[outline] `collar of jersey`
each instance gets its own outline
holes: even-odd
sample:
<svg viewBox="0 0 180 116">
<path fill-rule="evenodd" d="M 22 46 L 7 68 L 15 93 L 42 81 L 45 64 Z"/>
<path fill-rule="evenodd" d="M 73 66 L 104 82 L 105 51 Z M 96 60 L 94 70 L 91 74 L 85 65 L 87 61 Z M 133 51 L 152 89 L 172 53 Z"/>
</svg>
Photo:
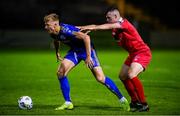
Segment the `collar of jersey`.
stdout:
<svg viewBox="0 0 180 116">
<path fill-rule="evenodd" d="M 121 23 L 124 22 L 124 21 L 122 17 L 119 17 L 121 18 L 117 21 Z"/>
</svg>

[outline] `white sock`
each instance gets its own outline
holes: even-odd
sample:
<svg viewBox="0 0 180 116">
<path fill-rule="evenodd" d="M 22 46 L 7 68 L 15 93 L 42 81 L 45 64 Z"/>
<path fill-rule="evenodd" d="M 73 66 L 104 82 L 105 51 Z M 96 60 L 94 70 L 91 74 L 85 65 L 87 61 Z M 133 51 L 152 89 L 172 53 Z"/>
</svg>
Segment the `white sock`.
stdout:
<svg viewBox="0 0 180 116">
<path fill-rule="evenodd" d="M 120 99 L 120 102 L 124 102 L 126 99 L 127 98 L 123 97 Z"/>
<path fill-rule="evenodd" d="M 70 101 L 66 101 L 65 104 L 68 105 L 72 103 Z"/>
</svg>

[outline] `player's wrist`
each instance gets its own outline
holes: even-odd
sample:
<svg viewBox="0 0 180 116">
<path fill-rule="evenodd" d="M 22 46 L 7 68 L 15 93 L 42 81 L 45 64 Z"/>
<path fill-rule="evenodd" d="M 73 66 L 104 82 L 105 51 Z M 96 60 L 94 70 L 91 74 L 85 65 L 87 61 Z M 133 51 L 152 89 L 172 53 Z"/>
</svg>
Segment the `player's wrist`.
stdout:
<svg viewBox="0 0 180 116">
<path fill-rule="evenodd" d="M 61 55 L 57 52 L 56 51 L 56 56 L 60 56 Z"/>
<path fill-rule="evenodd" d="M 89 55 L 87 55 L 87 58 L 91 58 L 91 56 Z"/>
</svg>

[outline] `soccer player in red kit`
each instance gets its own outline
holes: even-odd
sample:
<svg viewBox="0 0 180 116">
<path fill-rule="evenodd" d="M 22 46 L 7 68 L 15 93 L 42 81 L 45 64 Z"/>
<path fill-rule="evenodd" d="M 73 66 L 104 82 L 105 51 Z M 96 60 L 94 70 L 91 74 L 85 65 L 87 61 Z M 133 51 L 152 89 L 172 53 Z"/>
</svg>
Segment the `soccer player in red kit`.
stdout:
<svg viewBox="0 0 180 116">
<path fill-rule="evenodd" d="M 149 111 L 149 107 L 145 98 L 142 82 L 138 79 L 138 75 L 145 70 L 151 59 L 151 52 L 149 47 L 145 44 L 135 28 L 128 20 L 121 17 L 118 9 L 114 7 L 112 7 L 107 10 L 106 14 L 106 18 L 108 23 L 100 25 L 94 25 L 80 26 L 81 30 L 101 30 L 112 29 L 112 35 L 119 46 L 121 46 L 126 50 L 128 51 L 129 55 L 125 61 L 123 65 L 119 74 L 120 79 L 123 83 L 131 98 L 131 104 L 130 102 L 131 111 L 141 111 L 139 112 L 145 111 Z"/>
</svg>

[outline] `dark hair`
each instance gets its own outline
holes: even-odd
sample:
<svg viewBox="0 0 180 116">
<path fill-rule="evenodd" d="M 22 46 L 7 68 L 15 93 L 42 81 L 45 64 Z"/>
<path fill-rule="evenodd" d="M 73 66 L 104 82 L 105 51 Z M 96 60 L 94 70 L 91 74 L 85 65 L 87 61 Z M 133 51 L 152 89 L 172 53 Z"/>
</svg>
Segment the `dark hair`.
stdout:
<svg viewBox="0 0 180 116">
<path fill-rule="evenodd" d="M 119 11 L 118 7 L 115 5 L 113 5 L 108 8 L 107 9 L 105 13 L 106 14 L 110 11 L 118 10 Z"/>
</svg>

